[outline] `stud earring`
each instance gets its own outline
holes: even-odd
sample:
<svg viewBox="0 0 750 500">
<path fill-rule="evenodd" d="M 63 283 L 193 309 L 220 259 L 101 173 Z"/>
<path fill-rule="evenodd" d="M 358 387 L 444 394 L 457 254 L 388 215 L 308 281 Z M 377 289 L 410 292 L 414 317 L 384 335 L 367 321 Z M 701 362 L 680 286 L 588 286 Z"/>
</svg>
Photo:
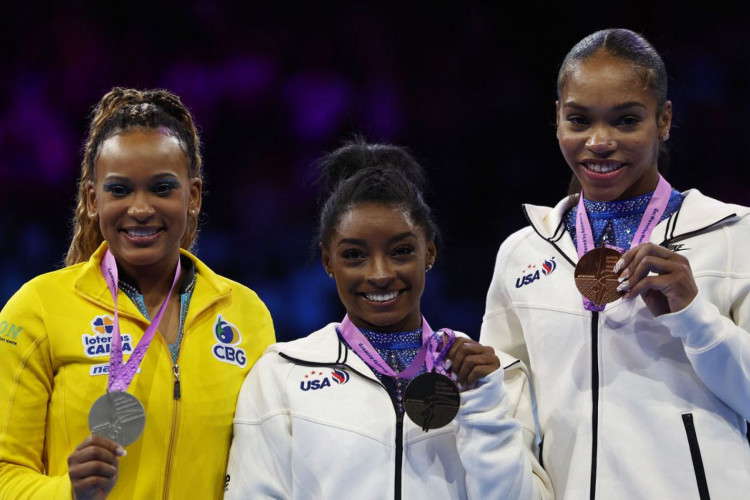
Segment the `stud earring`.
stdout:
<svg viewBox="0 0 750 500">
<path fill-rule="evenodd" d="M 668 139 L 669 141 L 670 136 L 669 132 L 666 132 L 661 138 L 662 140 L 666 142 Z"/>
<path fill-rule="evenodd" d="M 329 271 L 327 273 L 329 277 L 329 278 L 333 279 L 334 277 L 334 276 L 333 272 Z"/>
<path fill-rule="evenodd" d="M 432 269 L 433 265 L 434 264 L 430 263 L 426 266 L 426 272 L 430 271 Z"/>
</svg>

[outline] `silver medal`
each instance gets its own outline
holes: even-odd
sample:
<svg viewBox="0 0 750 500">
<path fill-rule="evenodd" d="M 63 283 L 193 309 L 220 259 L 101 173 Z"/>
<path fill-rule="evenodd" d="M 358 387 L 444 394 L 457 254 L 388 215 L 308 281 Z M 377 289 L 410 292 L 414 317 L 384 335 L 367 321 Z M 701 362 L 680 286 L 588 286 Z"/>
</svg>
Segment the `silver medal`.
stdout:
<svg viewBox="0 0 750 500">
<path fill-rule="evenodd" d="M 129 445 L 139 438 L 145 426 L 145 411 L 140 401 L 129 393 L 121 391 L 115 391 L 106 393 L 95 401 L 90 410 L 88 420 L 90 430 L 92 434 L 104 437 L 113 441 L 124 447 Z"/>
</svg>

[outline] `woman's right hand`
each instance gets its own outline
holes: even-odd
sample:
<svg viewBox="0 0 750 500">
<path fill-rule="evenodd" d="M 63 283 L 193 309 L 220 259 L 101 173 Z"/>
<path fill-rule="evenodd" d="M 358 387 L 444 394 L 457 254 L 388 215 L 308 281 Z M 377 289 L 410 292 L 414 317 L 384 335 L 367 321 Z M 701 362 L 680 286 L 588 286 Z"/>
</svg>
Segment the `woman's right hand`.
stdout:
<svg viewBox="0 0 750 500">
<path fill-rule="evenodd" d="M 125 456 L 126 452 L 120 445 L 100 436 L 90 436 L 77 446 L 73 453 L 68 458 L 69 474 L 73 491 L 73 495 L 76 500 L 92 500 L 105 499 L 117 482 L 119 457 Z"/>
</svg>

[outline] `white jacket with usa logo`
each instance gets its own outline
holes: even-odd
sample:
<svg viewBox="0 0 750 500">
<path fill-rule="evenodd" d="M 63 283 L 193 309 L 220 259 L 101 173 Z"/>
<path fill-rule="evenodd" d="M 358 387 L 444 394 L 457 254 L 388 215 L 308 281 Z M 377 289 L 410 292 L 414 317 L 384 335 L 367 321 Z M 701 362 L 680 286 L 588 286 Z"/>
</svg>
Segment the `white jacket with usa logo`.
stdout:
<svg viewBox="0 0 750 500">
<path fill-rule="evenodd" d="M 416 498 L 450 499 L 477 498 L 485 499 L 552 498 L 548 478 L 537 462 L 533 451 L 534 429 L 526 370 L 519 361 L 505 368 L 505 383 L 500 369 L 481 380 L 477 388 L 463 392 L 460 409 L 454 421 L 445 427 L 424 432 L 406 417 L 398 418 L 389 394 L 365 363 L 339 339 L 334 322 L 302 339 L 271 345 L 249 374 L 241 390 L 234 421 L 234 436 L 229 459 L 226 498 L 332 499 L 337 498 L 375 499 Z"/>
<path fill-rule="evenodd" d="M 716 201 L 690 189 L 678 211 L 655 227 L 649 239 L 687 257 L 700 293 L 687 308 L 654 318 L 641 298 L 616 300 L 600 312 L 586 311 L 572 277 L 578 254 L 562 219 L 565 213 L 578 197 L 564 199 L 554 208 L 524 206 L 531 225 L 510 236 L 500 247 L 479 340 L 525 361 L 531 369 L 540 431 L 543 436 L 542 459 L 558 498 L 637 499 L 727 499 L 746 498 L 750 493 L 750 448 L 746 436 L 750 405 L 750 208 Z"/>
</svg>

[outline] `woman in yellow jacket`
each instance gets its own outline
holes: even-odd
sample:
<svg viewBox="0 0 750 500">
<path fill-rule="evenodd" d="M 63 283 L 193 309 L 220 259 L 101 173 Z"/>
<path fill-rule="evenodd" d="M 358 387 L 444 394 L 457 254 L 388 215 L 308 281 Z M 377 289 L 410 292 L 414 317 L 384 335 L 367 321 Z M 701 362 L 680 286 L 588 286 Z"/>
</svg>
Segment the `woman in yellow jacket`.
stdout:
<svg viewBox="0 0 750 500">
<path fill-rule="evenodd" d="M 93 114 L 83 160 L 73 238 L 64 268 L 32 279 L 11 298 L 0 315 L 0 498 L 221 498 L 224 487 L 224 477 L 237 395 L 247 372 L 266 347 L 275 340 L 269 311 L 253 291 L 214 273 L 188 251 L 195 239 L 202 189 L 200 145 L 193 119 L 178 97 L 165 90 L 142 91 L 115 88 L 103 97 Z"/>
</svg>

